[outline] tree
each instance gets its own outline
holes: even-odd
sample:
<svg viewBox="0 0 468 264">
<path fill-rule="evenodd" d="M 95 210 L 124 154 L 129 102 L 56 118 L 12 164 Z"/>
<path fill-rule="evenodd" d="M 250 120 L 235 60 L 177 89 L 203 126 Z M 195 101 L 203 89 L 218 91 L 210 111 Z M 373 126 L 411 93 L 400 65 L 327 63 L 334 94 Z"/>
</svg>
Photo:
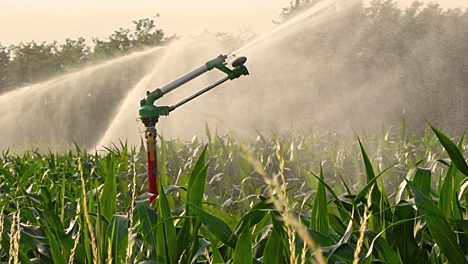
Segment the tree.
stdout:
<svg viewBox="0 0 468 264">
<path fill-rule="evenodd" d="M 57 54 L 59 49 L 56 42 L 48 43 L 44 42 L 40 43 L 36 43 L 35 40 L 27 43 L 21 43 L 18 45 L 14 45 L 10 46 L 12 61 L 10 62 L 8 74 L 10 77 L 14 85 L 22 85 L 30 83 L 49 77 L 54 73 L 61 69 Z"/>
<path fill-rule="evenodd" d="M 7 69 L 9 65 L 10 61 L 10 57 L 8 49 L 0 44 L 0 92 L 1 92 L 7 87 L 8 83 L 8 78 Z"/>
<path fill-rule="evenodd" d="M 134 31 L 124 28 L 120 28 L 114 32 L 107 40 L 93 39 L 94 49 L 92 56 L 93 58 L 98 60 L 113 57 L 131 52 L 136 49 L 141 49 L 141 48 L 158 46 L 162 45 L 169 40 L 164 37 L 163 30 L 156 28 L 154 19 L 144 18 L 132 22 L 135 26 Z"/>
<path fill-rule="evenodd" d="M 283 21 L 289 19 L 293 17 L 302 11 L 318 3 L 323 0 L 292 0 L 289 5 L 288 7 L 284 8 L 283 9 L 280 15 L 280 17 Z"/>
<path fill-rule="evenodd" d="M 106 40 L 101 40 L 95 37 L 93 40 L 94 47 L 93 56 L 96 59 L 103 59 L 113 57 L 127 53 L 134 47 L 132 41 L 133 37 L 129 29 L 121 28 L 114 31 L 112 35 Z"/>
<path fill-rule="evenodd" d="M 139 47 L 156 46 L 164 44 L 164 34 L 161 29 L 157 29 L 155 23 L 154 19 L 144 18 L 145 19 L 140 19 L 133 22 L 135 26 L 134 35 L 134 39 L 133 43 L 135 47 Z"/>
<path fill-rule="evenodd" d="M 88 57 L 90 53 L 90 47 L 85 44 L 85 39 L 81 37 L 76 40 L 66 38 L 65 43 L 59 46 L 59 50 L 57 55 L 61 68 L 76 67 L 82 65 L 88 61 Z"/>
<path fill-rule="evenodd" d="M 4 91 L 12 87 L 33 83 L 62 73 L 67 70 L 74 69 L 85 65 L 90 61 L 95 62 L 123 55 L 142 48 L 162 45 L 168 42 L 172 38 L 166 38 L 162 29 L 157 29 L 154 19 L 145 18 L 133 21 L 134 29 L 120 28 L 116 30 L 107 38 L 102 40 L 97 38 L 92 39 L 93 47 L 88 46 L 84 38 L 79 38 L 75 40 L 67 38 L 64 43 L 59 45 L 57 42 L 47 43 L 46 42 L 38 43 L 34 41 L 9 46 L 8 48 L 0 45 L 0 91 Z"/>
</svg>

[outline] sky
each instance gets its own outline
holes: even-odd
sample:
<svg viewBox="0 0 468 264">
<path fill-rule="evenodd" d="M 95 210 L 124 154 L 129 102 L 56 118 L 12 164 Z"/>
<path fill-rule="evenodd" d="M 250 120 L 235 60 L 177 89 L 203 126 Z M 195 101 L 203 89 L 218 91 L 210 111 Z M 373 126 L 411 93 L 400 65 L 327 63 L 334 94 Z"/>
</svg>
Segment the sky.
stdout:
<svg viewBox="0 0 468 264">
<path fill-rule="evenodd" d="M 89 42 L 92 37 L 103 38 L 109 36 L 115 29 L 132 27 L 131 21 L 143 18 L 156 18 L 156 25 L 169 35 L 177 34 L 182 35 L 199 32 L 205 29 L 220 32 L 235 32 L 242 29 L 251 29 L 256 32 L 261 33 L 274 26 L 272 21 L 277 19 L 282 9 L 288 5 L 291 0 L 144 0 L 5 0 L 0 0 L 0 44 L 7 45 L 34 40 L 39 42 L 56 40 L 60 42 L 67 38 L 85 37 Z M 443 7 L 455 8 L 460 7 L 464 9 L 468 7 L 468 0 L 438 0 L 437 2 Z M 413 0 L 396 0 L 404 7 Z"/>
</svg>

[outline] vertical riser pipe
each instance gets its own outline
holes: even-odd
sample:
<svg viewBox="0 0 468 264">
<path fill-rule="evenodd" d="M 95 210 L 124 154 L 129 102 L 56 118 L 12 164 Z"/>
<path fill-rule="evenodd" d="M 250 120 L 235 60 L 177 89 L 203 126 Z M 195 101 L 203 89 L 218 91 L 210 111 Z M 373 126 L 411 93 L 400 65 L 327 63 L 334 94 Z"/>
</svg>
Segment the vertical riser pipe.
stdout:
<svg viewBox="0 0 468 264">
<path fill-rule="evenodd" d="M 146 137 L 147 161 L 147 166 L 148 186 L 148 192 L 154 195 L 149 199 L 150 204 L 158 195 L 157 182 L 157 178 L 158 174 L 157 167 L 156 132 L 156 128 L 146 128 L 145 139 Z"/>
</svg>

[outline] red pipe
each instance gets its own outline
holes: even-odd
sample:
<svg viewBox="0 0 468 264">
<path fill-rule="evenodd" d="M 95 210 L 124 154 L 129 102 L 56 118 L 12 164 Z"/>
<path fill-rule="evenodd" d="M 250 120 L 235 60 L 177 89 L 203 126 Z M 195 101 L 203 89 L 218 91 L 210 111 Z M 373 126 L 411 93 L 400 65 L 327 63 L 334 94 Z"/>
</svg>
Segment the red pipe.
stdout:
<svg viewBox="0 0 468 264">
<path fill-rule="evenodd" d="M 157 182 L 157 164 L 156 141 L 156 130 L 153 128 L 147 128 L 145 137 L 147 142 L 147 169 L 149 193 L 154 194 L 148 199 L 150 204 L 158 195 Z"/>
</svg>

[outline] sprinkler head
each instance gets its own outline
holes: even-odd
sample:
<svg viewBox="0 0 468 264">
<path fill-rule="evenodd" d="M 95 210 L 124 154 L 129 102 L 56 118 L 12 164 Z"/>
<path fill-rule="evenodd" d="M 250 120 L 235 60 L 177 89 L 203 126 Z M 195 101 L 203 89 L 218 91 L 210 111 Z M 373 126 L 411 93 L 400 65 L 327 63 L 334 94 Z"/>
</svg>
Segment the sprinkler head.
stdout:
<svg viewBox="0 0 468 264">
<path fill-rule="evenodd" d="M 233 67 L 236 68 L 243 66 L 246 63 L 247 59 L 247 58 L 243 56 L 244 57 L 240 57 L 233 61 L 232 64 Z"/>
<path fill-rule="evenodd" d="M 234 68 L 231 73 L 227 74 L 229 75 L 229 79 L 233 79 L 238 78 L 243 75 L 247 75 L 249 74 L 248 69 L 243 65 L 246 63 L 247 59 L 246 57 L 240 57 L 233 61 L 232 65 Z"/>
</svg>

